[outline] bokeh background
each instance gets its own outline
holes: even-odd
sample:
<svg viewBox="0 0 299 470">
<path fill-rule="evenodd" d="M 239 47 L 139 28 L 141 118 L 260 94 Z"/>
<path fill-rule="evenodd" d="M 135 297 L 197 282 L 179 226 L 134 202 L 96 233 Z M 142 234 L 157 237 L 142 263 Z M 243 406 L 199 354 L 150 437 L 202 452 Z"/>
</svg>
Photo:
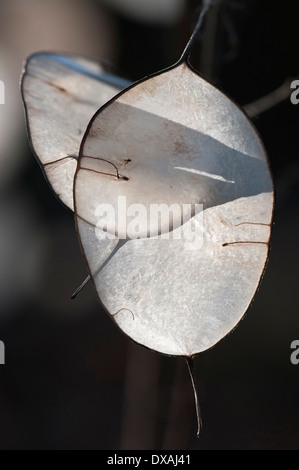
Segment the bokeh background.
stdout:
<svg viewBox="0 0 299 470">
<path fill-rule="evenodd" d="M 112 449 L 291 450 L 299 450 L 299 367 L 290 363 L 291 341 L 299 339 L 298 304 L 298 178 L 299 174 L 298 147 L 299 106 L 291 105 L 288 81 L 299 77 L 298 32 L 299 3 L 295 0 L 276 2 L 272 0 L 224 0 L 212 7 L 193 52 L 191 61 L 195 68 L 217 84 L 243 107 L 279 88 L 279 103 L 271 94 L 266 109 L 256 108 L 253 119 L 267 150 L 276 188 L 276 208 L 270 258 L 260 290 L 246 315 L 235 330 L 212 349 L 196 357 L 195 366 L 203 424 L 200 438 L 196 439 L 196 425 L 191 383 L 183 360 L 159 355 L 134 344 L 121 333 L 102 310 L 90 284 L 71 302 L 70 295 L 87 274 L 76 236 L 73 216 L 55 197 L 49 188 L 29 148 L 19 87 L 19 80 L 24 60 L 30 53 L 43 50 L 78 53 L 104 61 L 111 72 L 134 81 L 172 64 L 179 58 L 202 6 L 199 0 L 0 0 L 0 78 L 5 84 L 5 104 L 0 106 L 0 339 L 5 343 L 6 365 L 0 365 L 0 450 Z"/>
</svg>

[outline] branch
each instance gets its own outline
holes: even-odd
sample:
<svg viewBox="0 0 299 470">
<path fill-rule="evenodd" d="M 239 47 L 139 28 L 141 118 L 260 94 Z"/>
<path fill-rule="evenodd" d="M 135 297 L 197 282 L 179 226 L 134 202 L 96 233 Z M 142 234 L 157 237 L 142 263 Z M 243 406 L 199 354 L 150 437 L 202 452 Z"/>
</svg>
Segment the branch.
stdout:
<svg viewBox="0 0 299 470">
<path fill-rule="evenodd" d="M 297 78 L 287 78 L 283 84 L 275 90 L 253 102 L 243 106 L 243 108 L 249 117 L 253 118 L 257 118 L 263 113 L 274 107 L 290 97 L 291 91 L 291 83 Z"/>
</svg>

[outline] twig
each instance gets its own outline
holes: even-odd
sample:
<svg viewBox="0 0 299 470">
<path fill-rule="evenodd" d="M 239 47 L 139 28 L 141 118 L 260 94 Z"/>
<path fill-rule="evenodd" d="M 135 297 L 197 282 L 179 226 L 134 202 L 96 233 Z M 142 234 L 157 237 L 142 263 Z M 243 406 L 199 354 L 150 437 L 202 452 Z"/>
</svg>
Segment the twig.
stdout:
<svg viewBox="0 0 299 470">
<path fill-rule="evenodd" d="M 75 290 L 71 296 L 71 298 L 72 300 L 76 298 L 76 297 L 89 281 L 92 278 L 90 277 L 92 276 L 88 275 L 78 288 Z"/>
<path fill-rule="evenodd" d="M 274 107 L 290 97 L 291 91 L 290 93 L 291 84 L 294 79 L 288 78 L 282 85 L 273 91 L 266 95 L 258 99 L 253 102 L 243 106 L 243 108 L 249 117 L 254 118 L 258 117 L 263 113 Z"/>
<path fill-rule="evenodd" d="M 195 376 L 193 366 L 193 358 L 191 357 L 185 357 L 185 361 L 186 361 L 191 380 L 193 389 L 195 405 L 196 410 L 197 424 L 197 437 L 199 437 L 202 424 L 200 413 L 200 409 L 199 404 L 197 391 L 195 381 Z"/>
<path fill-rule="evenodd" d="M 180 62 L 187 61 L 189 57 L 192 47 L 195 41 L 202 26 L 205 16 L 209 9 L 212 3 L 212 0 L 203 0 L 203 5 L 198 20 L 189 40 L 181 56 L 180 61 Z"/>
</svg>

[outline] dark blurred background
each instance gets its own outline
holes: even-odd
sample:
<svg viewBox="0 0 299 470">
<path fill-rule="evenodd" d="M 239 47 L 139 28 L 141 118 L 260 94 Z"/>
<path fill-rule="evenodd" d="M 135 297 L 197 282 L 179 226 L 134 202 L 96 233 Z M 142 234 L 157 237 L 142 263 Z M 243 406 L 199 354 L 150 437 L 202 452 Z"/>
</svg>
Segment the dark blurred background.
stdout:
<svg viewBox="0 0 299 470">
<path fill-rule="evenodd" d="M 102 310 L 90 284 L 72 302 L 69 297 L 87 274 L 76 236 L 73 217 L 52 194 L 29 148 L 19 87 L 19 81 L 23 62 L 30 53 L 45 50 L 77 53 L 103 60 L 110 71 L 133 81 L 173 64 L 179 57 L 196 21 L 202 3 L 198 0 L 0 0 L 0 78 L 5 84 L 5 104 L 0 107 L 0 339 L 5 343 L 6 365 L 0 365 L 0 450 L 108 449 L 289 450 L 299 450 L 299 367 L 290 363 L 291 341 L 299 339 L 298 280 L 298 178 L 299 174 L 298 147 L 299 106 L 291 105 L 288 81 L 299 77 L 298 34 L 299 1 L 275 2 L 271 0 L 224 0 L 212 7 L 192 54 L 191 62 L 196 69 L 219 86 L 238 103 L 245 107 L 288 83 L 282 90 L 286 97 L 277 103 L 271 94 L 266 110 L 255 108 L 253 119 L 268 152 L 276 189 L 276 211 L 269 263 L 261 286 L 251 307 L 236 329 L 213 348 L 196 357 L 195 366 L 203 424 L 200 438 L 196 439 L 196 424 L 191 384 L 184 359 L 161 356 L 136 345 L 120 332 Z"/>
</svg>

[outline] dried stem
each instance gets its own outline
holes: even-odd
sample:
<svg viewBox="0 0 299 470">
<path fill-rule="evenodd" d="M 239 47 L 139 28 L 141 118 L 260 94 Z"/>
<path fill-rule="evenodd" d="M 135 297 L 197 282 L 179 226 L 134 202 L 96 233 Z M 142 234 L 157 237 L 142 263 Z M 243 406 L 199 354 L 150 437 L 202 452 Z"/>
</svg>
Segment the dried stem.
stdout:
<svg viewBox="0 0 299 470">
<path fill-rule="evenodd" d="M 201 28 L 203 23 L 204 18 L 206 14 L 209 9 L 211 2 L 209 1 L 203 1 L 203 6 L 197 22 L 195 27 L 189 40 L 181 56 L 180 61 L 181 62 L 187 61 L 189 57 L 191 50 L 192 47 Z"/>
<path fill-rule="evenodd" d="M 102 270 L 108 263 L 115 254 L 127 241 L 127 239 L 119 239 L 117 244 L 105 261 L 103 263 L 98 269 L 95 273 L 93 273 L 92 277 L 95 278 Z M 74 292 L 71 296 L 71 299 L 74 299 L 91 279 L 91 275 L 88 275 L 84 281 L 82 283 Z"/>
<path fill-rule="evenodd" d="M 193 357 L 185 357 L 185 361 L 186 361 L 191 380 L 194 396 L 195 406 L 196 410 L 197 424 L 197 437 L 199 437 L 202 424 L 200 413 L 200 409 L 199 404 L 197 391 L 196 387 L 194 370 L 193 365 Z"/>
<path fill-rule="evenodd" d="M 76 298 L 76 297 L 79 293 L 85 286 L 88 283 L 91 278 L 91 277 L 89 274 L 84 281 L 82 283 L 74 292 L 71 296 L 71 298 L 72 300 Z"/>
<path fill-rule="evenodd" d="M 282 102 L 290 97 L 291 82 L 295 79 L 288 78 L 282 85 L 268 94 L 258 99 L 253 102 L 242 107 L 250 118 L 256 118 L 263 113 L 269 110 Z"/>
</svg>

